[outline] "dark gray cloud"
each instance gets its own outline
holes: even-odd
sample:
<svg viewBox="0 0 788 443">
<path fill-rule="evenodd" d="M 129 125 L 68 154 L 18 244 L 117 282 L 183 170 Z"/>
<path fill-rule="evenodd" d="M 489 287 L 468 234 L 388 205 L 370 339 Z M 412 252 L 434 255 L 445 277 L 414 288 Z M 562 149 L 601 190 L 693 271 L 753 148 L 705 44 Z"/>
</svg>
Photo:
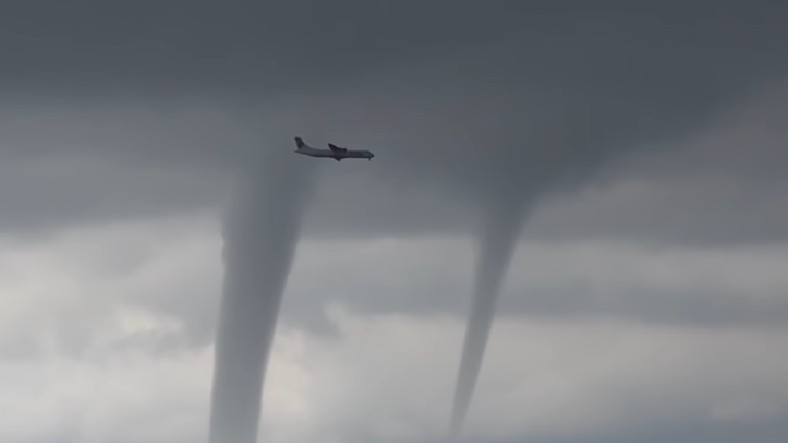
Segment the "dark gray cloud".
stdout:
<svg viewBox="0 0 788 443">
<path fill-rule="evenodd" d="M 267 4 L 256 2 L 178 2 L 15 2 L 4 5 L 0 20 L 0 92 L 4 97 L 0 135 L 2 228 L 19 230 L 223 206 L 229 179 L 240 168 L 253 169 L 291 148 L 295 133 L 318 145 L 328 141 L 373 149 L 378 156 L 372 163 L 321 164 L 330 171 L 315 205 L 309 209 L 305 231 L 330 235 L 371 235 L 476 229 L 479 212 L 536 202 L 534 222 L 526 233 L 545 238 L 610 237 L 711 243 L 783 239 L 784 156 L 777 150 L 760 151 L 755 156 L 713 138 L 703 149 L 687 149 L 693 137 L 768 83 L 784 81 L 788 67 L 782 43 L 788 35 L 784 2 L 587 2 L 376 2 L 353 1 Z M 703 323 L 728 316 L 736 298 L 722 298 L 725 310 L 680 310 L 676 295 L 617 305 L 573 295 L 557 297 L 547 289 L 530 296 L 521 306 L 543 314 L 573 309 Z M 551 206 L 544 198 L 588 184 L 595 177 L 623 182 L 624 195 L 594 196 Z M 750 323 L 781 316 L 782 307 L 766 314 L 741 301 L 735 310 Z M 784 145 L 785 133 L 777 133 L 771 146 Z M 751 221 L 735 217 L 744 207 Z M 616 159 L 635 159 L 623 167 Z M 731 198 L 731 190 L 748 190 Z M 751 130 L 740 141 L 752 141 Z"/>
<path fill-rule="evenodd" d="M 10 63 L 2 78 L 7 90 L 20 94 L 56 94 L 72 98 L 76 95 L 94 99 L 141 94 L 191 100 L 195 97 L 227 94 L 235 100 L 251 93 L 311 92 L 331 83 L 341 82 L 378 67 L 387 67 L 398 62 L 411 63 L 416 59 L 481 39 L 514 22 L 521 12 L 513 1 L 479 9 L 471 3 L 434 3 L 425 5 L 415 2 L 391 3 L 350 0 L 328 4 L 317 2 L 263 4 L 245 1 L 227 3 L 176 1 L 163 4 L 149 0 L 119 5 L 96 1 L 80 1 L 68 5 L 48 2 L 19 2 L 7 6 L 2 23 L 4 45 L 0 54 Z"/>
<path fill-rule="evenodd" d="M 784 9 L 780 2 L 695 2 L 691 5 L 675 1 L 647 4 L 643 2 L 605 1 L 591 5 L 580 1 L 525 3 L 515 1 L 473 2 L 372 2 L 345 0 L 328 4 L 313 2 L 263 4 L 244 1 L 220 4 L 206 1 L 192 2 L 179 0 L 163 4 L 149 0 L 117 5 L 94 0 L 64 4 L 38 1 L 12 2 L 5 7 L 2 22 L 4 44 L 0 53 L 8 65 L 1 80 L 8 90 L 18 93 L 50 93 L 106 95 L 125 93 L 171 94 L 192 97 L 224 90 L 243 96 L 250 91 L 280 91 L 288 86 L 300 92 L 377 70 L 436 58 L 457 68 L 480 68 L 485 72 L 495 71 L 471 58 L 460 57 L 470 47 L 488 53 L 495 45 L 502 50 L 494 56 L 508 55 L 511 80 L 524 73 L 557 86 L 580 77 L 612 86 L 618 82 L 609 76 L 611 64 L 632 74 L 631 92 L 659 97 L 658 88 L 641 89 L 636 74 L 675 80 L 703 74 L 714 63 L 731 69 L 709 78 L 711 84 L 762 68 L 766 58 L 780 53 L 781 13 Z M 752 67 L 734 61 L 762 63 Z"/>
<path fill-rule="evenodd" d="M 136 2 L 120 5 L 92 1 L 63 4 L 23 2 L 8 5 L 0 26 L 4 38 L 0 53 L 5 65 L 0 84 L 13 103 L 66 104 L 60 115 L 76 104 L 140 103 L 157 108 L 207 102 L 229 114 L 249 112 L 248 106 L 284 103 L 296 108 L 289 128 L 308 131 L 323 118 L 335 126 L 343 120 L 327 114 L 345 113 L 343 139 L 348 142 L 381 141 L 381 151 L 412 155 L 396 160 L 414 180 L 418 175 L 462 177 L 472 188 L 501 176 L 500 169 L 510 165 L 513 174 L 527 173 L 533 183 L 566 169 L 567 163 L 582 169 L 600 160 L 600 152 L 677 135 L 676 131 L 691 130 L 711 109 L 745 92 L 747 88 L 784 72 L 786 64 L 779 55 L 784 7 L 779 1 L 744 4 L 737 2 L 663 2 L 658 5 L 637 5 L 626 2 L 535 4 L 507 1 L 480 4 L 473 2 L 343 2 L 264 5 L 253 2 Z M 251 144 L 213 142 L 209 145 L 190 138 L 191 148 L 180 150 L 161 146 L 123 146 L 161 162 L 174 155 L 179 162 L 199 153 L 220 161 L 246 159 Z M 260 124 L 271 116 L 250 114 L 242 125 Z M 285 143 L 284 136 L 269 135 L 270 150 Z M 131 123 L 115 123 L 118 130 L 135 126 Z M 446 160 L 445 154 L 462 150 L 462 154 Z M 103 140 L 102 153 L 114 144 Z M 309 114 L 314 105 L 322 112 Z"/>
</svg>

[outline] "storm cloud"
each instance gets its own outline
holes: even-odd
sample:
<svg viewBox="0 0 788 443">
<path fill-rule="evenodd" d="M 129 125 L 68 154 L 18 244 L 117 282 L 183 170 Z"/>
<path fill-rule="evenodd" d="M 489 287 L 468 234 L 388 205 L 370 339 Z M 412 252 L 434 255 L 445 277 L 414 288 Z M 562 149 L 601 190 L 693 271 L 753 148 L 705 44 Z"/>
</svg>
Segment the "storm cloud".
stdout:
<svg viewBox="0 0 788 443">
<path fill-rule="evenodd" d="M 356 1 L 279 3 L 176 1 L 163 2 L 7 2 L 0 17 L 0 209 L 0 228 L 14 256 L 8 256 L 5 287 L 31 297 L 18 312 L 33 325 L 52 323 L 55 345 L 9 320 L 0 344 L 27 364 L 53 347 L 67 349 L 67 361 L 40 360 L 74 369 L 88 363 L 100 334 L 77 309 L 35 315 L 33 308 L 68 299 L 104 321 L 131 305 L 147 311 L 122 324 L 181 324 L 155 345 L 156 352 L 196 352 L 184 361 L 207 361 L 202 349 L 212 344 L 220 275 L 217 230 L 199 228 L 191 247 L 172 228 L 153 228 L 150 220 L 206 220 L 225 211 L 240 177 L 262 173 L 290 153 L 294 134 L 317 146 L 328 142 L 374 150 L 374 162 L 328 164 L 303 215 L 303 240 L 282 307 L 289 336 L 273 365 L 333 363 L 332 376 L 308 375 L 344 387 L 342 365 L 324 354 L 357 343 L 347 329 L 385 341 L 408 326 L 433 336 L 446 349 L 459 349 L 460 328 L 439 316 L 464 316 L 471 291 L 475 238 L 506 230 L 510 275 L 500 282 L 502 316 L 528 334 L 536 331 L 522 325 L 557 317 L 558 323 L 537 331 L 560 348 L 562 331 L 592 330 L 585 318 L 608 315 L 620 334 L 640 328 L 626 322 L 642 322 L 677 340 L 725 327 L 744 356 L 752 327 L 769 343 L 783 343 L 779 327 L 788 312 L 776 263 L 782 260 L 788 225 L 785 132 L 788 63 L 783 55 L 788 11 L 783 2 L 540 2 Z M 384 431 L 365 429 L 366 417 L 344 419 L 315 400 L 322 394 L 339 401 L 353 395 L 327 389 L 310 391 L 316 409 L 299 409 L 331 438 L 422 441 L 438 437 L 444 418 L 387 392 L 355 401 L 380 407 L 374 418 Z M 143 231 L 165 229 L 146 249 L 126 241 L 106 242 L 134 256 L 110 271 L 89 260 L 84 269 L 101 269 L 98 277 L 73 267 L 74 279 L 98 279 L 102 285 L 85 284 L 84 290 L 114 295 L 117 300 L 78 294 L 79 286 L 56 291 L 33 281 L 35 261 L 65 283 L 64 258 L 44 258 L 47 243 L 72 252 L 104 230 L 119 224 Z M 616 420 L 595 420 L 568 408 L 588 436 L 563 436 L 551 426 L 519 428 L 470 408 L 468 438 L 481 440 L 529 437 L 577 442 L 652 434 L 653 421 L 624 427 Z M 299 437 L 280 410 L 293 381 L 274 369 L 272 430 L 261 430 L 271 440 Z M 715 369 L 734 380 L 736 374 L 699 360 L 664 383 L 681 384 Z M 704 413 L 698 412 L 659 430 L 663 435 L 694 436 Z M 55 422 L 46 428 L 70 437 L 105 435 L 93 425 L 70 424 L 65 432 Z M 170 251 L 168 258 L 183 265 L 159 268 L 163 248 L 185 248 L 213 259 L 190 259 Z M 510 362 L 500 346 L 488 369 L 512 383 L 524 377 L 499 369 Z M 457 354 L 439 356 L 442 378 L 456 370 Z M 335 303 L 359 312 L 337 320 L 326 306 Z M 449 385 L 431 391 L 443 408 L 451 402 Z M 351 372 L 372 363 L 347 350 Z M 387 315 L 404 316 L 380 327 L 363 323 Z M 423 356 L 397 351 L 403 365 L 415 365 Z M 496 211 L 520 214 L 507 224 L 491 219 Z M 0 423 L 0 435 L 34 435 Z M 199 283 L 175 284 L 164 277 L 188 279 L 200 271 Z M 117 349 L 146 348 L 136 337 Z M 782 411 L 784 396 L 764 406 Z M 315 355 L 292 357 L 300 345 Z M 194 425 L 185 442 L 204 435 Z M 62 246 L 64 231 L 80 240 Z M 439 376 L 413 369 L 411 378 Z M 374 344 L 357 345 L 379 358 Z M 481 369 L 482 392 L 492 392 Z M 678 395 L 666 403 L 693 403 Z M 568 346 L 562 359 L 581 351 Z M 749 355 L 756 361 L 768 361 L 766 354 Z M 752 429 L 726 424 L 715 429 Z M 399 270 L 398 279 L 381 270 Z"/>
</svg>

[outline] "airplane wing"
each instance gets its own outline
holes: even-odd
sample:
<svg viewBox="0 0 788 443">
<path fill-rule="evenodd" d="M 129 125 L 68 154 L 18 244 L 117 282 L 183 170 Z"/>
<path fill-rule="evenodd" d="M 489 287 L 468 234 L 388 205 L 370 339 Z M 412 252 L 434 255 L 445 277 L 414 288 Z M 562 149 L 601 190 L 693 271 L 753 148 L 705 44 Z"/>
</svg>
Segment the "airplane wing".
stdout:
<svg viewBox="0 0 788 443">
<path fill-rule="evenodd" d="M 337 153 L 345 153 L 347 152 L 347 148 L 340 147 L 329 143 L 328 145 L 331 151 Z"/>
</svg>

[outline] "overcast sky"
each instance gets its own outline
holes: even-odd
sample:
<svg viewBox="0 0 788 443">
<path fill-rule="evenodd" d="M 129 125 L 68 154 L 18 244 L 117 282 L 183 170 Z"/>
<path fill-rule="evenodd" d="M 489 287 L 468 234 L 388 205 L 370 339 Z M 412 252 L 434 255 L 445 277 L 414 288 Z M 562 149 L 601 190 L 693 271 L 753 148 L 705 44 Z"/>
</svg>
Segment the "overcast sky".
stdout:
<svg viewBox="0 0 788 443">
<path fill-rule="evenodd" d="M 284 301 L 264 397 L 260 442 L 438 442 L 445 431 L 471 292 L 476 227 L 491 204 L 529 204 L 530 211 L 501 296 L 487 354 L 463 436 L 466 442 L 782 442 L 788 438 L 788 292 L 788 128 L 787 6 L 777 1 L 623 2 L 311 1 L 279 3 L 183 1 L 23 1 L 6 3 L 0 16 L 0 392 L 0 440 L 19 442 L 206 442 L 216 314 L 222 281 L 222 217 L 237 176 L 292 154 L 295 134 L 317 147 L 328 142 L 375 151 L 374 161 L 319 162 L 319 187 L 311 197 Z"/>
</svg>

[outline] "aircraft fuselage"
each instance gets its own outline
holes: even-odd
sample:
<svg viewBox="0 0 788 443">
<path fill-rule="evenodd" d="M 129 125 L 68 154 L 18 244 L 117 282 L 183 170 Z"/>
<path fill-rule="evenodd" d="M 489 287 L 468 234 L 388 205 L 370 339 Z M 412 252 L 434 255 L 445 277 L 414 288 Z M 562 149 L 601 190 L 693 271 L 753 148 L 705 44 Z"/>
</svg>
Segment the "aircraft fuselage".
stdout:
<svg viewBox="0 0 788 443">
<path fill-rule="evenodd" d="M 300 137 L 295 137 L 296 147 L 295 153 L 311 157 L 326 158 L 332 158 L 338 161 L 347 158 L 358 158 L 371 160 L 375 155 L 368 150 L 349 149 L 339 147 L 329 144 L 330 148 L 328 149 L 320 149 L 312 147 L 304 143 Z"/>
</svg>

